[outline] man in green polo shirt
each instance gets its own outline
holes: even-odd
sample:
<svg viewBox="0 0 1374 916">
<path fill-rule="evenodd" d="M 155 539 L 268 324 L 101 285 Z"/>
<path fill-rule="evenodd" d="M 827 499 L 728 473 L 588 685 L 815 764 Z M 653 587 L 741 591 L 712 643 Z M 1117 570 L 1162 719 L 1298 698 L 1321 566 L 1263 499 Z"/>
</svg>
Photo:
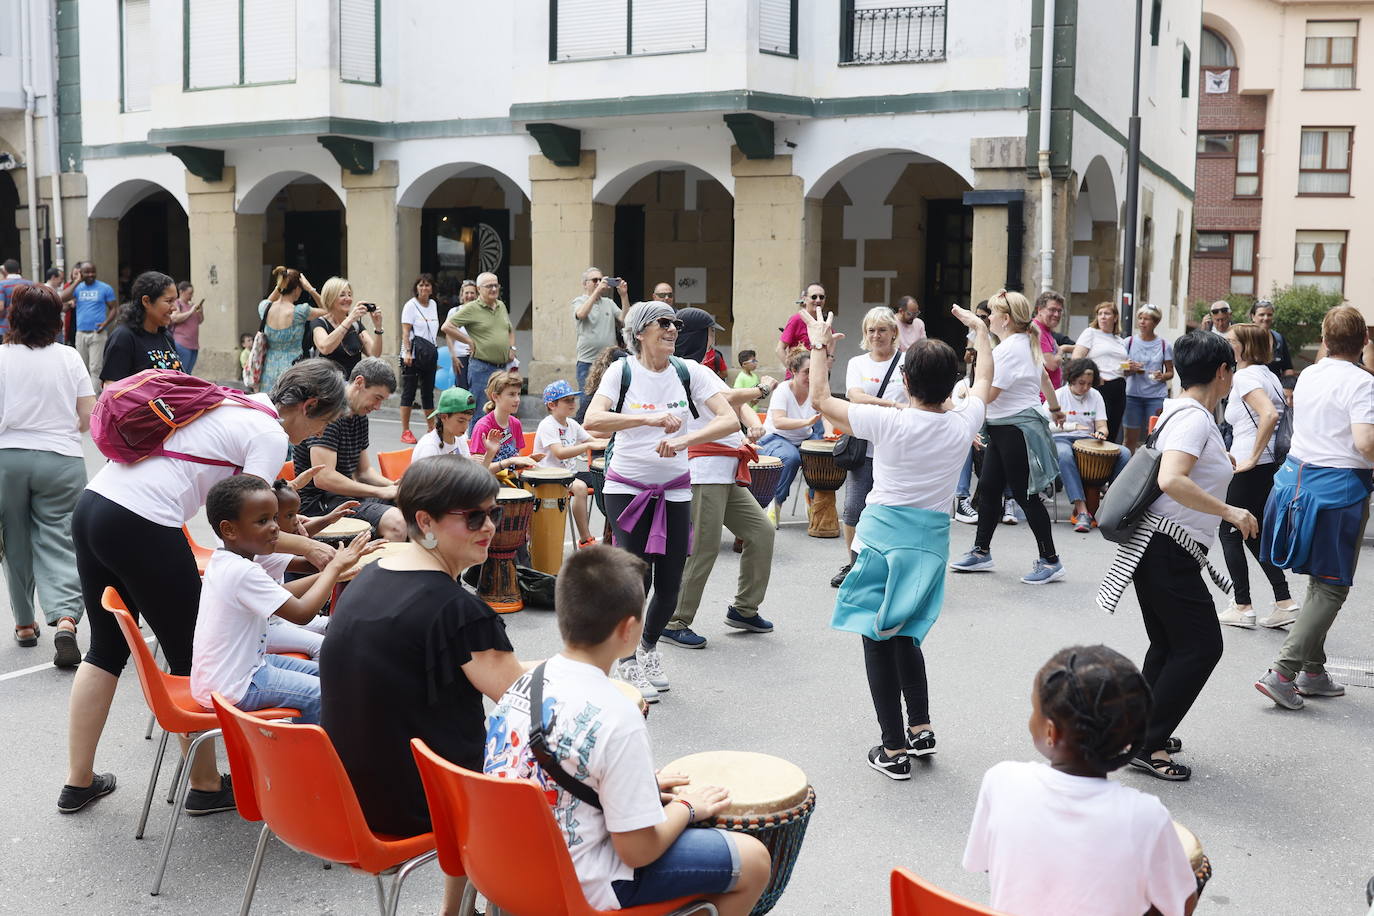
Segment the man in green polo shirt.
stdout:
<svg viewBox="0 0 1374 916">
<path fill-rule="evenodd" d="M 515 357 L 516 350 L 514 330 L 505 305 L 498 297 L 501 288 L 495 273 L 480 273 L 476 280 L 479 295 L 477 299 L 467 303 L 452 312 L 443 330 L 446 337 L 468 345 L 471 349 L 468 371 L 469 390 L 475 394 L 477 409 L 474 414 L 474 422 L 484 414 L 485 392 L 487 381 L 493 373 L 504 370 Z"/>
</svg>

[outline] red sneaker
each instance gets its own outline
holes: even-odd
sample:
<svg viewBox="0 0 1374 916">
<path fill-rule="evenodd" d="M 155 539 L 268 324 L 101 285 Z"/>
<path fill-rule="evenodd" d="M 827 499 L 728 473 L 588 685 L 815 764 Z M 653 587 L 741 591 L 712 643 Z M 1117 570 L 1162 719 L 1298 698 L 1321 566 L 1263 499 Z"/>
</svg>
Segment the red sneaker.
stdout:
<svg viewBox="0 0 1374 916">
<path fill-rule="evenodd" d="M 417 442 L 415 435 L 408 429 L 402 432 L 400 439 L 402 443 L 410 445 L 415 445 Z"/>
</svg>

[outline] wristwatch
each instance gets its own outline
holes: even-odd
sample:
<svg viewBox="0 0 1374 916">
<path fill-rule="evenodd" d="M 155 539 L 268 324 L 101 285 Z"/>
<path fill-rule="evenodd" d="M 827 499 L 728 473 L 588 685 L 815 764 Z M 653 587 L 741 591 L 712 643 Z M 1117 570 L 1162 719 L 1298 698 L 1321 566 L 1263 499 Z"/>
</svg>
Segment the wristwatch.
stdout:
<svg viewBox="0 0 1374 916">
<path fill-rule="evenodd" d="M 760 383 L 757 387 L 760 392 L 762 397 L 769 397 L 774 389 L 765 383 Z"/>
<path fill-rule="evenodd" d="M 817 351 L 829 349 L 827 344 L 822 344 L 820 345 L 812 345 L 808 348 L 812 351 Z"/>
</svg>

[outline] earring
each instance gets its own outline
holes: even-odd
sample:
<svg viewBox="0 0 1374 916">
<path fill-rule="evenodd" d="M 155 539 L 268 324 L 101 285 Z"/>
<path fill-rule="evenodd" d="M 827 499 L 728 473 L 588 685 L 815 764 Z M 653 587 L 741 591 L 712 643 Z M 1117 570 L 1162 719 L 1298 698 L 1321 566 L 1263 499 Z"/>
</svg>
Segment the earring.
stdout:
<svg viewBox="0 0 1374 916">
<path fill-rule="evenodd" d="M 426 532 L 417 542 L 422 548 L 431 549 L 437 548 L 438 540 L 433 532 Z"/>
</svg>

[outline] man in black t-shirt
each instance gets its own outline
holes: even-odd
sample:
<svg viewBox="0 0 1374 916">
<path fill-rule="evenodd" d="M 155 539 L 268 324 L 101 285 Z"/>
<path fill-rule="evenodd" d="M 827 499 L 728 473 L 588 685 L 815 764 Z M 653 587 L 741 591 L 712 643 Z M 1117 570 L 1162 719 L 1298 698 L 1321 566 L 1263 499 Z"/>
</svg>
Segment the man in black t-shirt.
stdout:
<svg viewBox="0 0 1374 916">
<path fill-rule="evenodd" d="M 328 425 L 320 436 L 307 439 L 295 446 L 292 459 L 297 476 L 313 466 L 322 467 L 313 480 L 301 489 L 301 513 L 310 516 L 323 516 L 342 503 L 352 500 L 360 501 L 352 514 L 371 523 L 379 536 L 388 540 L 403 541 L 407 539 L 406 528 L 401 512 L 393 504 L 398 487 L 373 467 L 368 451 L 369 431 L 367 415 L 381 406 L 396 389 L 396 376 L 390 366 L 379 358 L 368 357 L 358 362 L 347 388 L 348 413 Z"/>
</svg>

